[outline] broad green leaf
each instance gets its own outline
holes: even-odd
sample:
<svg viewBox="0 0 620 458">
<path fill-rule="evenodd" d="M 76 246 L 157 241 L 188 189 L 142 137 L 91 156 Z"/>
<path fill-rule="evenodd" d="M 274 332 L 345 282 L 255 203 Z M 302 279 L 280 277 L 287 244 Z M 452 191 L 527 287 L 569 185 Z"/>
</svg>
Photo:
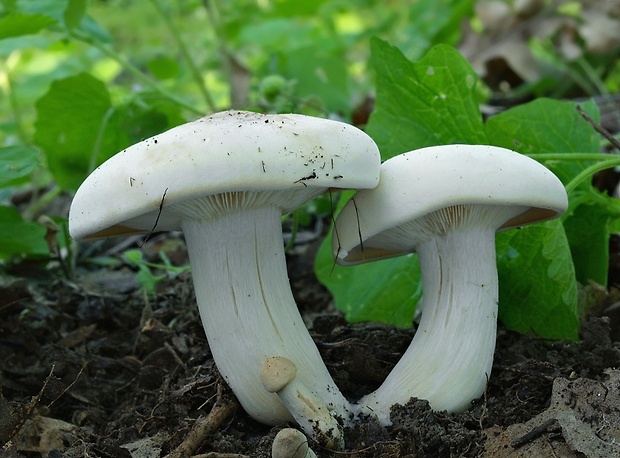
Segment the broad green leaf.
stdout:
<svg viewBox="0 0 620 458">
<path fill-rule="evenodd" d="M 65 24 L 69 29 L 73 29 L 79 26 L 86 12 L 86 8 L 87 4 L 86 0 L 69 0 L 66 8 L 64 11 L 63 16 Z"/>
<path fill-rule="evenodd" d="M 499 318 L 508 328 L 525 333 L 534 333 L 545 338 L 558 339 L 576 339 L 578 335 L 579 321 L 577 306 L 577 290 L 573 265 L 568 244 L 561 222 L 557 220 L 497 234 L 498 267 L 500 284 L 499 301 Z"/>
<path fill-rule="evenodd" d="M 408 61 L 400 50 L 378 39 L 372 39 L 371 44 L 371 65 L 376 75 L 376 105 L 366 130 L 379 145 L 383 159 L 411 150 L 427 146 L 458 143 L 487 144 L 478 104 L 476 89 L 477 76 L 465 59 L 452 47 L 441 45 L 436 46 L 417 62 Z"/>
<path fill-rule="evenodd" d="M 24 221 L 17 210 L 12 207 L 0 206 L 0 257 L 21 254 L 36 256 L 49 256 L 49 250 L 44 238 L 47 230 L 42 226 L 35 223 Z"/>
<path fill-rule="evenodd" d="M 115 153 L 126 146 L 133 144 L 167 130 L 169 123 L 166 114 L 148 105 L 142 105 L 138 103 L 131 103 L 126 105 L 116 108 L 110 122 L 117 130 L 119 142 L 111 153 Z M 100 156 L 100 162 L 108 157 L 109 155 Z"/>
<path fill-rule="evenodd" d="M 609 240 L 612 233 L 617 232 L 620 221 L 620 201 L 592 189 L 588 192 L 575 192 L 572 196 L 568 217 L 564 220 L 564 226 L 570 245 L 571 252 L 575 267 L 576 279 L 586 286 L 591 280 L 601 285 L 607 285 L 609 260 Z"/>
<path fill-rule="evenodd" d="M 402 327 L 411 327 L 416 307 L 421 297 L 421 273 L 416 255 L 403 256 L 371 263 L 344 267 L 335 264 L 332 255 L 332 235 L 330 230 L 329 236 L 324 239 L 315 258 L 314 270 L 317 277 L 333 294 L 336 308 L 345 313 L 346 319 L 351 322 L 376 321 L 387 323 Z M 339 202 L 333 212 L 337 214 L 352 195 L 351 191 L 341 192 Z"/>
<path fill-rule="evenodd" d="M 299 1 L 279 1 L 273 2 L 274 14 L 280 16 L 290 17 L 309 16 L 315 15 L 319 13 L 321 8 L 329 1 L 327 0 L 303 0 Z"/>
<path fill-rule="evenodd" d="M 38 35 L 28 35 L 26 36 L 19 36 L 0 40 L 0 56 L 7 56 L 14 51 L 32 48 L 41 48 L 41 49 L 49 47 L 54 41 L 46 36 Z"/>
<path fill-rule="evenodd" d="M 12 37 L 34 34 L 57 22 L 52 18 L 43 14 L 12 13 L 0 18 L 0 40 Z"/>
<path fill-rule="evenodd" d="M 19 145 L 0 148 L 0 187 L 18 184 L 22 178 L 27 177 L 40 163 L 40 159 L 39 152 L 35 149 L 27 146 Z"/>
<path fill-rule="evenodd" d="M 474 0 L 419 0 L 411 3 L 408 13 L 411 18 L 415 18 L 414 22 L 409 20 L 405 34 L 406 38 L 400 48 L 409 58 L 419 58 L 433 46 L 440 43 L 452 45 L 457 45 L 462 33 L 461 23 L 472 16 Z"/>
<path fill-rule="evenodd" d="M 577 104 L 572 102 L 565 102 L 541 98 L 525 104 L 512 108 L 489 119 L 485 126 L 489 140 L 492 144 L 512 149 L 527 155 L 538 153 L 595 153 L 599 151 L 600 143 L 600 136 L 582 117 L 577 110 Z M 544 164 L 551 169 L 565 184 L 589 164 L 573 161 L 548 161 Z M 595 120 L 599 118 L 598 108 L 592 100 L 579 105 Z"/>
<path fill-rule="evenodd" d="M 147 67 L 150 73 L 156 78 L 161 80 L 165 80 L 177 77 L 180 71 L 180 67 L 176 60 L 169 56 L 159 56 L 152 59 L 147 63 Z"/>
<path fill-rule="evenodd" d="M 14 5 L 11 12 L 14 13 L 23 13 L 31 15 L 43 15 L 52 18 L 54 23 L 62 23 L 64 11 L 67 7 L 68 0 L 17 0 Z"/>
<path fill-rule="evenodd" d="M 311 46 L 286 53 L 283 57 L 283 74 L 290 79 L 295 81 L 295 95 L 300 98 L 313 98 L 324 103 L 326 109 L 332 112 L 347 112 L 350 108 L 349 93 L 347 79 L 347 70 L 344 57 L 335 52 L 331 53 L 324 52 L 315 46 Z"/>
<path fill-rule="evenodd" d="M 315 271 L 319 279 L 332 293 L 336 300 L 336 307 L 344 313 L 347 320 L 351 322 L 374 321 L 387 323 L 402 327 L 410 327 L 412 324 L 414 312 L 422 293 L 420 280 L 421 275 L 417 256 L 411 255 L 359 265 L 343 267 L 334 264 L 331 254 L 331 236 L 321 244 L 315 263 Z"/>
<path fill-rule="evenodd" d="M 594 153 L 599 152 L 600 136 L 583 118 L 578 112 L 576 103 L 541 98 L 526 104 L 515 107 L 490 119 L 486 125 L 487 133 L 491 142 L 526 154 L 549 153 Z M 617 202 L 601 195 L 589 182 L 583 182 L 570 197 L 571 209 L 564 218 L 564 225 L 572 254 L 577 278 L 581 283 L 586 284 L 591 280 L 603 285 L 607 284 L 608 255 L 608 245 L 611 232 L 610 225 L 613 219 L 619 219 Z M 564 160 L 547 161 L 543 162 L 566 184 L 592 162 L 573 161 L 568 158 Z M 593 100 L 578 104 L 596 122 L 599 118 L 598 109 Z"/>
<path fill-rule="evenodd" d="M 127 146 L 154 135 L 182 122 L 180 118 L 178 108 L 149 93 L 136 95 L 130 103 L 117 106 L 111 104 L 110 96 L 103 82 L 86 73 L 55 81 L 48 92 L 36 103 L 37 113 L 36 128 L 34 140 L 45 152 L 50 170 L 58 184 L 63 188 L 76 189 L 92 169 Z"/>
<path fill-rule="evenodd" d="M 377 75 L 377 90 L 376 109 L 371 117 L 367 132 L 375 139 L 385 159 L 399 153 L 425 146 L 458 143 L 481 144 L 501 144 L 501 133 L 508 130 L 508 123 L 492 125 L 485 129 L 479 110 L 475 85 L 476 77 L 469 64 L 454 50 L 446 46 L 437 46 L 418 62 L 409 62 L 397 49 L 375 39 L 372 43 L 372 65 Z M 566 237 L 560 222 L 556 221 L 498 235 L 498 252 L 500 279 L 500 317 L 508 327 L 525 332 L 535 332 L 547 337 L 562 338 L 575 338 L 578 330 L 576 288 L 574 270 Z M 396 266 L 385 267 L 378 263 L 370 264 L 366 273 L 341 277 L 332 272 L 333 281 L 326 277 L 328 254 L 321 251 L 316 264 L 318 276 L 334 294 L 337 307 L 345 310 L 348 316 L 355 316 L 354 308 L 382 308 L 384 317 L 399 310 L 405 301 L 404 296 L 414 304 L 420 296 L 419 274 L 411 266 L 400 272 Z M 532 151 L 555 152 L 561 147 L 548 144 L 548 137 L 539 136 L 536 125 L 530 138 L 526 128 L 521 137 L 532 142 Z M 362 292 L 356 297 L 354 292 L 369 290 L 386 292 L 379 301 L 372 299 L 365 300 Z M 564 143 L 563 149 L 581 147 L 580 138 L 581 132 L 575 132 L 568 140 L 579 144 L 575 146 Z M 408 283 L 402 281 L 402 275 L 412 274 Z M 370 314 L 364 310 L 363 319 L 369 319 Z M 554 321 L 540 322 L 552 315 Z M 487 132 L 493 132 L 495 138 L 487 138 Z M 551 129 L 561 131 L 554 124 Z M 391 292 L 402 295 L 392 297 Z"/>
<path fill-rule="evenodd" d="M 248 43 L 262 47 L 271 52 L 278 51 L 292 50 L 304 47 L 311 47 L 321 35 L 321 30 L 309 24 L 283 18 L 262 20 L 256 24 L 247 25 L 241 29 L 238 39 L 243 43 Z"/>
<path fill-rule="evenodd" d="M 86 73 L 56 81 L 51 86 L 49 90 L 36 104 L 37 113 L 34 140 L 46 154 L 49 168 L 58 184 L 64 188 L 75 189 L 98 161 L 100 157 L 116 152 L 115 144 L 116 134 L 109 124 L 109 120 L 113 111 L 109 94 L 103 82 Z"/>
</svg>

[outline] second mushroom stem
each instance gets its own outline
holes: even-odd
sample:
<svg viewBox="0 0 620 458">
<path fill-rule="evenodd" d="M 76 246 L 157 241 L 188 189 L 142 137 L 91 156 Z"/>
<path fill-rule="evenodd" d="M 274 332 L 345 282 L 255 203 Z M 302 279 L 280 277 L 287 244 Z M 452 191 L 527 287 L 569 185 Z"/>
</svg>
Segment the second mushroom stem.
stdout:
<svg viewBox="0 0 620 458">
<path fill-rule="evenodd" d="M 431 237 L 417 246 L 424 290 L 422 319 L 410 346 L 383 383 L 376 391 L 361 399 L 359 406 L 361 412 L 376 415 L 382 424 L 390 424 L 390 407 L 395 404 L 404 404 L 412 397 L 428 400 L 433 410 L 461 411 L 466 409 L 472 400 L 482 395 L 491 372 L 496 335 L 496 326 L 498 306 L 498 281 L 496 264 L 495 235 L 497 223 L 482 229 L 479 224 L 466 221 L 460 227 L 450 228 Z"/>
<path fill-rule="evenodd" d="M 240 210 L 226 210 L 215 219 L 185 218 L 182 227 L 186 238 L 199 311 L 216 365 L 246 411 L 257 420 L 270 424 L 282 423 L 293 418 L 285 401 L 264 389 L 260 376 L 265 360 L 275 356 L 285 357 L 294 363 L 297 370 L 295 384 L 316 399 L 321 400 L 334 417 L 346 421 L 350 416 L 350 406 L 333 381 L 304 323 L 295 303 L 288 280 L 281 228 L 281 211 L 273 206 Z M 322 431 L 306 431 L 311 436 L 320 435 Z"/>
</svg>

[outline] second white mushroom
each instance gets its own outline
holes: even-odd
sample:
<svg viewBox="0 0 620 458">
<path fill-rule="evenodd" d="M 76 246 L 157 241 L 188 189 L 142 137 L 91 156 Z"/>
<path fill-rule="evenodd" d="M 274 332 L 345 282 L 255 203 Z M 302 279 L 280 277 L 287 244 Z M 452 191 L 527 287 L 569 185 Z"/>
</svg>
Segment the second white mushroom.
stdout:
<svg viewBox="0 0 620 458">
<path fill-rule="evenodd" d="M 379 186 L 372 190 L 360 190 L 343 209 L 336 221 L 337 236 L 333 240 L 333 251 L 338 263 L 348 265 L 417 252 L 421 266 L 423 291 L 423 313 L 418 329 L 408 349 L 380 387 L 359 402 L 360 411 L 376 415 L 383 424 L 390 424 L 390 407 L 395 404 L 405 404 L 412 396 L 428 400 L 434 410 L 463 411 L 476 398 L 482 395 L 491 372 L 495 345 L 498 302 L 498 282 L 495 247 L 495 232 L 557 217 L 567 209 L 567 195 L 559 179 L 538 162 L 513 151 L 491 146 L 451 145 L 424 148 L 397 156 L 382 163 Z"/>
</svg>

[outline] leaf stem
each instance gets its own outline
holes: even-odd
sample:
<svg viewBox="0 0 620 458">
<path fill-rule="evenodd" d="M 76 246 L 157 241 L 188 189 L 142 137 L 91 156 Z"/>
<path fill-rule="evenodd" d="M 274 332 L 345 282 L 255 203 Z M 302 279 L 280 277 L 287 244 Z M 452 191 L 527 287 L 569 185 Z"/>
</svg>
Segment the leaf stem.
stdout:
<svg viewBox="0 0 620 458">
<path fill-rule="evenodd" d="M 611 154 L 597 153 L 536 153 L 534 154 L 527 154 L 527 156 L 538 161 L 551 161 L 555 160 L 568 161 L 606 161 L 615 156 Z"/>
<path fill-rule="evenodd" d="M 72 38 L 87 44 L 95 48 L 121 65 L 124 69 L 130 73 L 139 81 L 190 112 L 199 115 L 204 115 L 203 111 L 196 108 L 170 92 L 164 89 L 140 70 L 128 61 L 124 59 L 121 55 L 109 47 L 87 37 L 81 35 L 74 30 L 69 33 Z"/>
<path fill-rule="evenodd" d="M 176 25 L 172 20 L 170 15 L 165 11 L 159 0 L 150 0 L 150 1 L 164 21 L 171 33 L 184 59 L 188 63 L 189 70 L 199 89 L 206 104 L 210 111 L 216 111 L 215 104 L 212 97 L 207 88 L 201 75 L 199 70 L 182 38 Z"/>
<path fill-rule="evenodd" d="M 27 220 L 32 220 L 35 216 L 55 199 L 62 194 L 63 190 L 60 186 L 56 185 L 50 189 L 45 192 L 41 195 L 36 196 L 36 197 L 22 212 L 22 216 Z"/>
<path fill-rule="evenodd" d="M 233 67 L 231 61 L 231 55 L 228 48 L 226 37 L 226 33 L 222 25 L 220 12 L 216 0 L 203 0 L 203 5 L 207 13 L 208 20 L 212 28 L 218 44 L 218 49 L 220 56 L 222 69 L 229 84 L 230 90 L 233 91 Z M 232 93 L 231 95 L 231 102 L 232 100 Z"/>
<path fill-rule="evenodd" d="M 17 135 L 23 144 L 29 144 L 28 136 L 25 131 L 23 125 L 23 119 L 21 113 L 20 106 L 13 88 L 11 72 L 11 68 L 15 66 L 10 64 L 9 62 L 17 62 L 21 56 L 21 52 L 15 51 L 10 54 L 10 55 L 6 62 L 6 63 L 0 61 L 0 73 L 5 75 L 4 76 L 7 97 L 13 116 L 15 128 Z"/>
<path fill-rule="evenodd" d="M 593 93 L 603 94 L 607 94 L 609 91 L 606 89 L 605 84 L 590 63 L 582 56 L 581 56 L 575 60 L 576 65 L 582 70 L 585 76 L 589 80 L 589 84 L 591 84 L 594 91 Z"/>
<path fill-rule="evenodd" d="M 97 166 L 99 153 L 101 149 L 101 144 L 103 140 L 105 131 L 114 112 L 115 112 L 115 108 L 112 105 L 105 113 L 98 130 L 97 134 L 90 157 L 87 173 L 91 173 L 95 168 Z"/>
<path fill-rule="evenodd" d="M 620 158 L 615 158 L 607 161 L 598 162 L 588 167 L 583 170 L 572 179 L 566 186 L 566 192 L 569 193 L 571 192 L 584 181 L 596 173 L 603 170 L 614 167 L 620 166 Z"/>
</svg>

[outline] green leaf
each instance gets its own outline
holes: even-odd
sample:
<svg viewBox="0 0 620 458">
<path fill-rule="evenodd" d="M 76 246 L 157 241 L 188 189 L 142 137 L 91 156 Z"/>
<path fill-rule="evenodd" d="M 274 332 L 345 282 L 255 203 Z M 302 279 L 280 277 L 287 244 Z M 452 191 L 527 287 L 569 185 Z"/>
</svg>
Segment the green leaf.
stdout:
<svg viewBox="0 0 620 458">
<path fill-rule="evenodd" d="M 79 26 L 86 12 L 86 7 L 87 5 L 86 0 L 68 0 L 68 3 L 63 15 L 66 27 L 70 29 L 73 29 Z"/>
<path fill-rule="evenodd" d="M 179 76 L 180 69 L 179 65 L 174 59 L 169 56 L 159 56 L 152 59 L 147 63 L 147 67 L 150 73 L 156 78 L 162 80 L 170 79 Z"/>
<path fill-rule="evenodd" d="M 67 6 L 68 0 L 17 0 L 11 9 L 11 13 L 15 14 L 20 13 L 31 15 L 42 15 L 51 18 L 55 24 L 61 24 L 63 19 L 63 14 Z"/>
<path fill-rule="evenodd" d="M 545 119 L 543 126 L 531 126 L 532 136 L 528 135 L 527 127 L 519 134 L 520 146 L 528 144 L 534 152 L 554 152 L 592 146 L 590 133 L 584 134 L 584 125 L 580 124 L 580 131 L 562 135 L 563 119 L 576 120 L 573 106 L 557 107 L 553 116 L 531 113 L 526 110 L 506 114 L 485 128 L 478 107 L 475 74 L 467 62 L 454 50 L 446 46 L 437 46 L 418 62 L 409 62 L 398 49 L 375 39 L 372 43 L 372 65 L 377 75 L 377 91 L 376 108 L 366 129 L 378 144 L 384 159 L 403 152 L 430 145 L 459 143 L 476 144 L 501 144 L 515 150 L 515 144 L 504 144 L 513 140 L 517 118 L 524 126 L 533 117 Z M 576 283 L 572 261 L 566 235 L 559 220 L 497 235 L 500 287 L 500 318 L 511 328 L 555 338 L 576 338 L 578 329 Z M 320 279 L 334 294 L 336 306 L 346 312 L 348 317 L 394 321 L 389 316 L 397 313 L 405 303 L 416 303 L 420 293 L 420 275 L 405 256 L 401 261 L 408 266 L 375 263 L 365 266 L 368 270 L 342 277 L 339 272 L 353 268 L 336 268 L 329 279 L 329 253 L 323 245 L 317 259 L 316 270 Z M 368 289 L 377 297 L 366 299 Z M 372 308 L 382 309 L 372 316 Z M 530 110 L 541 110 L 541 106 L 533 106 Z M 409 316 L 400 323 L 411 322 Z"/>
<path fill-rule="evenodd" d="M 579 323 L 577 307 L 577 288 L 574 269 L 563 227 L 559 219 L 498 234 L 496 243 L 498 255 L 498 266 L 500 286 L 499 297 L 499 318 L 508 328 L 525 333 L 534 333 L 545 338 L 558 339 L 576 339 L 578 335 Z"/>
<path fill-rule="evenodd" d="M 376 321 L 392 324 L 401 327 L 411 327 L 416 307 L 421 297 L 421 273 L 416 255 L 404 256 L 370 263 L 344 267 L 335 264 L 332 255 L 332 235 L 330 230 L 329 236 L 324 239 L 315 258 L 314 271 L 321 283 L 328 288 L 334 297 L 336 309 L 343 311 L 347 320 L 351 322 Z M 341 192 L 340 198 L 333 213 L 337 214 L 352 195 L 352 191 Z"/>
<path fill-rule="evenodd" d="M 359 265 L 343 267 L 334 264 L 331 254 L 331 236 L 323 241 L 316 258 L 315 267 L 315 274 L 334 296 L 337 308 L 345 313 L 346 319 L 351 322 L 374 321 L 387 323 L 402 327 L 411 327 L 416 306 L 421 297 L 421 274 L 416 254 Z"/>
<path fill-rule="evenodd" d="M 38 35 L 30 35 L 28 36 L 19 36 L 0 40 L 0 56 L 7 56 L 14 51 L 32 48 L 39 48 L 41 49 L 49 47 L 54 41 L 46 36 Z"/>
<path fill-rule="evenodd" d="M 34 256 L 49 256 L 49 250 L 44 238 L 46 234 L 46 229 L 42 226 L 35 223 L 24 221 L 17 210 L 12 207 L 0 206 L 0 257 L 5 257 L 13 255 L 22 254 Z"/>
<path fill-rule="evenodd" d="M 309 24 L 282 18 L 269 19 L 262 20 L 256 24 L 249 24 L 243 27 L 238 37 L 241 43 L 250 43 L 261 47 L 272 52 L 286 50 L 292 50 L 307 47 L 311 47 L 320 37 L 321 30 Z"/>
<path fill-rule="evenodd" d="M 149 93 L 135 94 L 133 100 L 124 105 L 113 106 L 108 92 L 103 82 L 88 74 L 84 73 L 53 82 L 49 91 L 36 103 L 37 115 L 34 140 L 42 149 L 46 155 L 49 168 L 58 184 L 63 188 L 76 189 L 92 169 L 127 146 L 152 136 L 182 122 L 178 108 Z"/>
<path fill-rule="evenodd" d="M 69 189 L 76 189 L 98 160 L 93 159 L 116 152 L 116 134 L 108 122 L 112 111 L 112 107 L 109 94 L 103 82 L 86 73 L 53 82 L 48 92 L 36 103 L 37 115 L 34 140 L 46 154 L 49 168 L 57 183 L 62 187 Z"/>
<path fill-rule="evenodd" d="M 328 53 L 313 45 L 306 48 L 296 49 L 286 53 L 283 57 L 283 73 L 287 78 L 295 81 L 295 95 L 299 98 L 313 98 L 323 102 L 327 110 L 331 112 L 348 112 L 350 106 L 346 63 L 345 58 L 336 52 Z"/>
<path fill-rule="evenodd" d="M 116 108 L 109 124 L 117 130 L 119 142 L 112 153 L 114 153 L 128 145 L 133 144 L 162 132 L 168 128 L 169 124 L 166 114 L 148 105 L 140 104 L 138 100 L 126 105 Z M 108 157 L 110 154 L 100 156 L 100 162 Z"/>
<path fill-rule="evenodd" d="M 596 132 L 582 117 L 576 109 L 577 103 L 540 98 L 528 103 L 512 108 L 489 119 L 485 127 L 491 144 L 515 150 L 524 154 L 545 153 L 595 153 L 599 151 L 600 143 L 600 137 Z M 544 163 L 566 184 L 590 163 L 571 161 L 548 161 Z M 598 108 L 592 100 L 580 104 L 586 113 L 596 121 L 599 117 Z"/>
<path fill-rule="evenodd" d="M 13 13 L 0 18 L 0 40 L 12 37 L 35 34 L 41 30 L 46 28 L 55 23 L 54 19 L 48 16 L 41 14 Z"/>
<path fill-rule="evenodd" d="M 418 58 L 429 50 L 432 46 L 440 43 L 453 45 L 457 45 L 463 29 L 460 25 L 464 20 L 469 20 L 473 15 L 473 8 L 474 0 L 419 0 L 411 3 L 408 13 L 409 17 L 415 18 L 415 21 L 410 21 L 407 26 L 404 35 L 408 38 L 404 41 L 402 50 L 409 58 Z"/>
<path fill-rule="evenodd" d="M 486 125 L 487 134 L 492 143 L 501 146 L 515 150 L 525 154 L 552 152 L 597 152 L 600 144 L 600 138 L 596 131 L 590 127 L 577 111 L 576 106 L 580 105 L 592 118 L 598 118 L 598 111 L 596 105 L 592 100 L 580 104 L 543 98 L 539 98 L 531 102 L 507 110 L 490 118 Z"/>
<path fill-rule="evenodd" d="M 274 11 L 272 12 L 276 15 L 290 17 L 310 16 L 318 14 L 321 8 L 326 4 L 328 0 L 303 0 L 299 1 L 275 1 L 273 5 Z"/>
<path fill-rule="evenodd" d="M 570 211 L 563 224 L 569 241 L 577 279 L 582 285 L 587 285 L 591 280 L 601 285 L 607 285 L 609 260 L 609 240 L 612 233 L 617 232 L 620 221 L 620 201 L 592 189 L 590 192 L 577 192 L 572 195 Z"/>
<path fill-rule="evenodd" d="M 12 146 L 0 148 L 0 187 L 19 184 L 22 180 L 21 179 L 26 177 L 40 165 L 40 157 L 39 153 L 36 149 L 26 146 Z"/>
<path fill-rule="evenodd" d="M 372 39 L 371 44 L 371 65 L 376 74 L 376 105 L 366 130 L 379 145 L 383 159 L 425 146 L 456 143 L 487 144 L 478 104 L 476 88 L 477 76 L 465 59 L 453 48 L 443 45 L 436 46 L 417 62 L 411 62 L 396 48 L 378 39 Z"/>
<path fill-rule="evenodd" d="M 124 254 L 125 259 L 131 264 L 138 268 L 138 272 L 136 274 L 136 278 L 144 290 L 150 293 L 155 293 L 158 282 L 159 282 L 165 278 L 165 275 L 154 275 L 147 263 L 144 260 L 142 254 L 139 250 L 127 250 Z"/>
<path fill-rule="evenodd" d="M 566 184 L 589 165 L 591 161 L 570 161 L 570 153 L 595 153 L 599 151 L 600 143 L 600 136 L 583 118 L 577 110 L 577 104 L 593 119 L 598 122 L 599 112 L 596 104 L 592 101 L 581 103 L 565 102 L 541 98 L 526 104 L 518 106 L 491 118 L 485 126 L 491 143 L 513 149 L 525 154 L 548 153 L 566 153 L 568 157 L 564 160 L 545 161 L 544 164 L 549 168 Z M 604 286 L 607 282 L 608 256 L 608 244 L 611 233 L 610 224 L 619 218 L 617 201 L 601 195 L 587 180 L 579 186 L 570 196 L 571 208 L 564 218 L 564 225 L 572 254 L 577 280 L 586 285 L 590 279 Z"/>
</svg>

